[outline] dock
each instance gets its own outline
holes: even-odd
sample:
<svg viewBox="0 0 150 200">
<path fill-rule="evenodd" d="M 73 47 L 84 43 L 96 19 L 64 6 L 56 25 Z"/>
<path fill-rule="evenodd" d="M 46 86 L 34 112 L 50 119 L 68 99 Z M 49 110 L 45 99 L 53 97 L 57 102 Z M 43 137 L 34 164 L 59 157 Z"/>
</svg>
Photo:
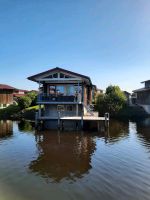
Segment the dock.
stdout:
<svg viewBox="0 0 150 200">
<path fill-rule="evenodd" d="M 42 116 L 39 118 L 38 119 L 39 123 L 41 121 L 53 120 L 57 121 L 57 125 L 58 129 L 62 129 L 62 131 L 65 127 L 64 126 L 65 121 L 66 123 L 70 121 L 71 122 L 75 122 L 79 127 L 79 123 L 81 127 L 83 130 L 84 122 L 86 123 L 89 122 L 96 122 L 97 124 L 97 129 L 99 132 L 100 128 L 100 123 L 101 121 L 104 125 L 106 129 L 107 128 L 109 127 L 109 113 L 105 113 L 104 117 L 90 116 L 62 116 L 58 115 L 58 117 L 46 116 Z"/>
</svg>

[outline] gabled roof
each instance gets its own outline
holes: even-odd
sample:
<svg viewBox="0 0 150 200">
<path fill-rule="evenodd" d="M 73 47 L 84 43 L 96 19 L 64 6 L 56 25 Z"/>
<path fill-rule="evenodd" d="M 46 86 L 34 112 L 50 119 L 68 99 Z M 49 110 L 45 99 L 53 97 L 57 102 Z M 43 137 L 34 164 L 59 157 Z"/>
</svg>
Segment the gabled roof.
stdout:
<svg viewBox="0 0 150 200">
<path fill-rule="evenodd" d="M 133 90 L 133 92 L 137 93 L 138 92 L 142 92 L 149 91 L 150 89 L 150 88 L 139 88 L 141 89 Z"/>
<path fill-rule="evenodd" d="M 150 80 L 145 80 L 147 81 L 142 81 L 141 83 L 149 82 Z"/>
<path fill-rule="evenodd" d="M 61 68 L 57 67 L 53 68 L 49 70 L 45 71 L 41 73 L 36 74 L 32 76 L 28 77 L 28 81 L 29 80 L 37 82 L 37 80 L 35 80 L 39 77 L 37 76 L 42 76 L 48 74 L 46 73 L 50 73 L 53 72 L 58 71 L 70 74 L 76 76 L 80 77 L 84 79 L 87 79 L 90 83 L 91 85 L 92 83 L 90 77 L 84 75 L 74 72 Z"/>
<path fill-rule="evenodd" d="M 3 89 L 8 90 L 15 90 L 15 88 L 11 86 L 4 84 L 0 84 L 0 89 L 3 90 L 1 89 L 5 90 Z"/>
</svg>

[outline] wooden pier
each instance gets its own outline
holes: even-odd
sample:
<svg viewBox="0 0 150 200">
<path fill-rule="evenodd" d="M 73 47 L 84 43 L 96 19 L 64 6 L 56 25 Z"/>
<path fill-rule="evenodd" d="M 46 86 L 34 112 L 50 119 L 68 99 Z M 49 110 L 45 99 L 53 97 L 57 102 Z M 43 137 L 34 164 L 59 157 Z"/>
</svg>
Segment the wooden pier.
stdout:
<svg viewBox="0 0 150 200">
<path fill-rule="evenodd" d="M 37 123 L 36 121 L 37 125 L 44 121 L 51 120 L 56 120 L 57 122 L 57 128 L 62 130 L 66 127 L 64 126 L 65 122 L 74 122 L 78 124 L 79 126 L 79 123 L 82 130 L 84 126 L 84 123 L 89 122 L 96 122 L 97 124 L 97 129 L 99 132 L 100 128 L 100 122 L 102 122 L 105 128 L 108 128 L 109 126 L 109 113 L 105 113 L 104 117 L 90 116 L 64 116 L 58 115 L 58 117 L 54 117 L 46 116 L 38 118 Z"/>
</svg>

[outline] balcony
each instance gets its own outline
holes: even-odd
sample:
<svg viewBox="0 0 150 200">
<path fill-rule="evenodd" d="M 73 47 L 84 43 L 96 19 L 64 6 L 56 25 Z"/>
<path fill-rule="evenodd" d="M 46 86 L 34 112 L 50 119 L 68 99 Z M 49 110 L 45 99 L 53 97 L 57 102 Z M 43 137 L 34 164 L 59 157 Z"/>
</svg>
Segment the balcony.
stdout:
<svg viewBox="0 0 150 200">
<path fill-rule="evenodd" d="M 67 103 L 73 104 L 82 103 L 78 101 L 77 97 L 73 96 L 74 95 L 70 96 L 63 96 L 59 95 L 61 96 L 53 95 L 48 95 L 40 94 L 39 96 L 38 94 L 37 103 L 43 104 L 47 103 L 45 104 L 49 103 L 47 104 L 59 104 L 57 103 L 69 104 Z"/>
</svg>

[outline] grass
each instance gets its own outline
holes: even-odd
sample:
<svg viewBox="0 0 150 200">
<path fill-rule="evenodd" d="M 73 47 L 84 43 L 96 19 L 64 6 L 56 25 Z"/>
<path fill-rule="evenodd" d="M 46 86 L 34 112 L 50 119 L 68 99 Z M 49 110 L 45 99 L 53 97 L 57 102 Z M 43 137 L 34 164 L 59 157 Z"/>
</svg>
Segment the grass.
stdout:
<svg viewBox="0 0 150 200">
<path fill-rule="evenodd" d="M 0 119 L 19 119 L 24 118 L 34 120 L 35 118 L 35 112 L 39 110 L 39 106 L 38 105 L 27 108 L 23 110 L 20 109 L 18 105 L 11 105 L 6 108 L 0 110 Z M 41 106 L 42 108 L 45 106 Z"/>
<path fill-rule="evenodd" d="M 38 111 L 39 110 L 39 106 L 37 105 L 35 106 L 33 106 L 25 109 L 25 111 L 28 111 L 33 110 Z"/>
</svg>

